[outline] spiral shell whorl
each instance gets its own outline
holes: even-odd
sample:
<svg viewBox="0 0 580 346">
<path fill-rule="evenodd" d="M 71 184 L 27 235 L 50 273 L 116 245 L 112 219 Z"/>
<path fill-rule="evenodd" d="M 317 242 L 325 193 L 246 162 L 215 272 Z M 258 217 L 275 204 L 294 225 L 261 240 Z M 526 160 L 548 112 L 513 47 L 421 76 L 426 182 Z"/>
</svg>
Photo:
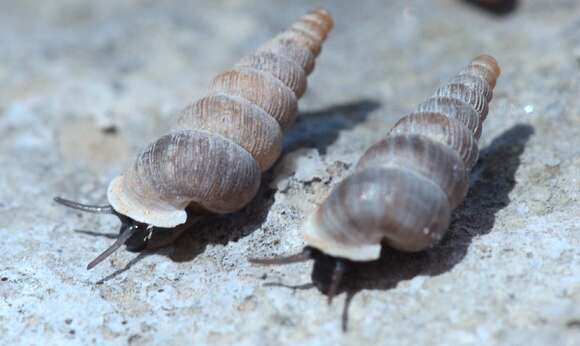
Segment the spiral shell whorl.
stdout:
<svg viewBox="0 0 580 346">
<path fill-rule="evenodd" d="M 353 174 L 337 185 L 328 198 L 308 220 L 304 228 L 305 239 L 308 244 L 330 255 L 360 261 L 378 259 L 383 242 L 401 251 L 420 251 L 438 242 L 443 236 L 449 225 L 451 211 L 463 201 L 468 189 L 468 175 L 477 160 L 478 154 L 477 142 L 488 110 L 488 105 L 500 70 L 494 58 L 484 55 L 475 59 L 446 84 L 436 90 L 433 96 L 421 104 L 416 111 L 402 118 L 392 129 L 386 138 L 370 147 L 360 159 Z"/>
<path fill-rule="evenodd" d="M 216 213 L 227 213 L 242 209 L 254 196 L 258 189 L 262 172 L 271 167 L 281 153 L 283 131 L 292 125 L 297 115 L 297 100 L 303 95 L 306 88 L 306 77 L 313 70 L 315 57 L 320 53 L 321 46 L 333 24 L 330 15 L 324 10 L 316 10 L 302 17 L 288 29 L 258 49 L 256 53 L 244 58 L 231 69 L 218 75 L 211 84 L 208 95 L 188 106 L 180 115 L 173 131 L 148 146 L 139 156 L 135 163 L 121 176 L 114 179 L 109 186 L 108 197 L 110 203 L 116 211 L 137 221 L 160 227 L 173 227 L 186 221 L 185 207 L 192 204 Z"/>
</svg>

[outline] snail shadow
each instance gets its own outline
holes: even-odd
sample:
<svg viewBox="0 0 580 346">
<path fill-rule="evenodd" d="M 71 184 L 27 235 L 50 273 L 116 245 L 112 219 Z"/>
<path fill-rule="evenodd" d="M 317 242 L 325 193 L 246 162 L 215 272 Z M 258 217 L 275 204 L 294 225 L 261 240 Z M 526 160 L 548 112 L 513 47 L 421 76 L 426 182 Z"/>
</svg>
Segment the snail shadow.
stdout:
<svg viewBox="0 0 580 346">
<path fill-rule="evenodd" d="M 519 5 L 519 0 L 462 0 L 462 2 L 469 5 L 477 8 L 487 12 L 498 17 L 505 16 L 509 15 L 517 9 Z"/>
<path fill-rule="evenodd" d="M 326 154 L 328 147 L 335 142 L 342 131 L 353 128 L 358 124 L 365 121 L 370 113 L 378 108 L 382 105 L 377 101 L 369 99 L 364 99 L 359 101 L 347 103 L 329 107 L 321 110 L 309 112 L 302 112 L 296 123 L 285 137 L 284 148 L 285 153 L 301 148 L 317 148 L 321 155 Z"/>
<path fill-rule="evenodd" d="M 153 250 L 143 250 L 123 268 L 98 281 L 99 284 L 108 281 L 125 272 L 142 259 L 153 254 L 165 256 L 176 262 L 184 262 L 191 261 L 204 252 L 208 244 L 216 244 L 225 245 L 230 242 L 234 242 L 256 231 L 265 222 L 270 209 L 274 202 L 275 189 L 270 186 L 274 178 L 274 168 L 263 175 L 260 189 L 256 196 L 249 205 L 238 212 L 221 216 L 209 215 L 200 218 L 184 231 L 177 239 L 173 239 L 169 232 L 156 232 L 152 234 L 151 243 L 170 244 Z M 324 154 L 328 146 L 334 142 L 342 130 L 350 128 L 365 120 L 370 112 L 378 108 L 380 103 L 369 100 L 360 101 L 334 106 L 319 111 L 302 113 L 296 125 L 288 132 L 285 144 L 285 151 L 290 151 L 302 147 L 314 147 Z"/>
<path fill-rule="evenodd" d="M 176 262 L 182 262 L 191 261 L 204 252 L 208 244 L 215 244 L 226 245 L 230 242 L 235 242 L 259 229 L 266 219 L 270 209 L 274 202 L 275 189 L 269 187 L 273 179 L 273 173 L 270 171 L 263 175 L 260 188 L 255 198 L 244 208 L 238 212 L 219 216 L 213 215 L 207 215 L 194 224 L 178 238 L 166 252 L 166 255 L 172 260 Z"/>
<path fill-rule="evenodd" d="M 441 243 L 429 250 L 417 253 L 405 253 L 384 247 L 379 260 L 370 262 L 351 262 L 350 270 L 345 274 L 340 291 L 347 295 L 345 304 L 349 304 L 356 293 L 365 289 L 388 290 L 395 287 L 403 280 L 409 280 L 421 275 L 436 276 L 449 271 L 465 257 L 473 238 L 490 233 L 494 225 L 496 213 L 510 203 L 509 194 L 516 184 L 515 174 L 520 164 L 520 158 L 530 137 L 535 132 L 530 125 L 516 125 L 502 134 L 481 152 L 480 159 L 473 172 L 477 179 L 473 182 L 463 205 L 454 211 L 449 232 Z M 312 274 L 312 281 L 321 292 L 326 293 L 332 270 L 325 261 L 315 262 Z"/>
</svg>

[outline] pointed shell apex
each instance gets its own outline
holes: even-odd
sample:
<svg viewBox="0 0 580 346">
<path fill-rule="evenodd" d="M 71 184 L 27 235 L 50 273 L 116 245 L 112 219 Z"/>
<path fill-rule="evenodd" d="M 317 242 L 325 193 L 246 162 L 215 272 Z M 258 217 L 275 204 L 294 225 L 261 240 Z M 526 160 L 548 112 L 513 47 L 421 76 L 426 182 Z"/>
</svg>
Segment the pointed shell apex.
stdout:
<svg viewBox="0 0 580 346">
<path fill-rule="evenodd" d="M 180 209 L 168 205 L 162 207 L 144 204 L 129 191 L 126 188 L 123 176 L 114 177 L 109 186 L 107 192 L 107 198 L 114 210 L 121 214 L 129 217 L 136 221 L 162 228 L 172 228 L 177 226 L 186 222 L 187 218 L 187 214 L 184 210 L 186 206 Z"/>
</svg>

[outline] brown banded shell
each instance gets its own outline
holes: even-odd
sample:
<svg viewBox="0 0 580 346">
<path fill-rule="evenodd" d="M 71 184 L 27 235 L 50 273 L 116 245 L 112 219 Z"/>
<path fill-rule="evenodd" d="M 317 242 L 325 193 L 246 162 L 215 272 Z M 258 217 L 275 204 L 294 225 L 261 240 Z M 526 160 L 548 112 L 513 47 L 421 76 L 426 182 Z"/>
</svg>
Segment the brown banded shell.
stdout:
<svg viewBox="0 0 580 346">
<path fill-rule="evenodd" d="M 254 197 L 260 184 L 261 172 L 271 167 L 280 155 L 283 131 L 292 125 L 297 115 L 297 99 L 303 95 L 306 88 L 306 77 L 313 70 L 315 57 L 319 54 L 322 44 L 333 25 L 330 15 L 324 10 L 315 10 L 301 18 L 288 29 L 258 49 L 256 53 L 244 58 L 232 69 L 220 74 L 212 81 L 208 95 L 193 103 L 182 112 L 173 131 L 150 144 L 124 174 L 114 179 L 108 188 L 108 200 L 115 211 L 138 222 L 158 227 L 170 228 L 186 222 L 185 208 L 192 206 L 216 213 L 229 213 L 241 209 Z"/>
<path fill-rule="evenodd" d="M 241 97 L 224 94 L 212 94 L 199 100 L 184 110 L 178 120 L 177 127 L 182 129 L 201 130 L 227 138 L 238 144 L 252 155 L 260 167 L 261 171 L 265 171 L 272 166 L 279 156 L 282 149 L 282 130 L 278 122 L 261 108 Z"/>
<path fill-rule="evenodd" d="M 302 67 L 287 57 L 269 52 L 261 52 L 246 57 L 236 64 L 236 67 L 249 67 L 269 73 L 273 76 L 280 80 L 294 92 L 297 98 L 300 98 L 306 90 L 307 82 L 306 76 Z"/>
<path fill-rule="evenodd" d="M 494 58 L 488 55 L 480 55 L 471 62 L 470 66 L 481 66 L 488 70 L 490 74 L 485 76 L 489 76 L 490 86 L 494 89 L 497 78 L 501 73 L 501 69 Z M 489 78 L 483 78 L 487 80 Z"/>
<path fill-rule="evenodd" d="M 441 87 L 436 90 L 434 96 L 437 97 L 444 97 L 459 100 L 472 106 L 478 114 L 479 123 L 487 117 L 488 109 L 488 102 L 485 96 L 469 86 L 470 85 L 463 84 L 459 82 L 452 82 Z"/>
<path fill-rule="evenodd" d="M 415 113 L 439 113 L 451 119 L 456 119 L 468 129 L 477 140 L 480 137 L 482 128 L 481 118 L 473 106 L 459 99 L 448 97 L 431 97 L 419 105 Z"/>
<path fill-rule="evenodd" d="M 462 201 L 467 191 L 467 177 L 465 167 L 457 151 L 445 144 L 435 141 L 430 137 L 423 136 L 415 133 L 409 133 L 402 135 L 394 135 L 388 136 L 368 149 L 358 162 L 356 170 L 361 171 L 373 167 L 392 168 L 396 169 L 400 167 L 410 170 L 423 176 L 427 176 L 446 193 L 449 200 L 449 204 L 453 209 Z"/>
<path fill-rule="evenodd" d="M 225 72 L 217 76 L 212 83 L 210 87 L 210 93 L 222 93 L 228 95 L 237 96 L 245 99 L 262 109 L 277 121 L 283 129 L 288 128 L 294 121 L 297 114 L 297 99 L 292 90 L 270 74 L 256 69 L 244 68 L 238 68 Z"/>
<path fill-rule="evenodd" d="M 336 186 L 328 197 L 308 219 L 304 228 L 305 241 L 310 246 L 332 256 L 357 261 L 367 261 L 379 258 L 382 243 L 403 251 L 421 251 L 435 244 L 442 238 L 448 227 L 452 210 L 462 202 L 468 190 L 468 175 L 477 160 L 478 154 L 477 142 L 488 110 L 488 103 L 500 71 L 494 58 L 484 55 L 476 58 L 447 84 L 437 89 L 434 95 L 421 104 L 416 111 L 402 118 L 393 128 L 385 138 L 369 148 L 358 162 L 354 173 Z"/>
<path fill-rule="evenodd" d="M 460 74 L 451 79 L 450 82 L 451 83 L 463 84 L 468 86 L 484 96 L 487 102 L 490 102 L 493 96 L 493 90 L 491 86 L 487 82 L 480 78 L 474 75 L 468 74 Z"/>
<path fill-rule="evenodd" d="M 415 112 L 400 119 L 389 133 L 389 136 L 402 135 L 404 134 L 409 135 L 420 131 L 421 135 L 429 137 L 435 141 L 446 144 L 458 153 L 467 169 L 471 169 L 475 164 L 478 158 L 478 149 L 476 139 L 465 125 L 458 119 L 444 115 L 446 113 L 435 113 L 423 112 L 419 113 Z"/>
<path fill-rule="evenodd" d="M 313 71 L 315 64 L 315 57 L 309 49 L 305 47 L 296 45 L 294 41 L 277 37 L 276 39 L 269 41 L 259 48 L 258 49 L 258 53 L 265 52 L 270 52 L 274 54 L 284 56 L 302 68 L 307 76 Z"/>
</svg>

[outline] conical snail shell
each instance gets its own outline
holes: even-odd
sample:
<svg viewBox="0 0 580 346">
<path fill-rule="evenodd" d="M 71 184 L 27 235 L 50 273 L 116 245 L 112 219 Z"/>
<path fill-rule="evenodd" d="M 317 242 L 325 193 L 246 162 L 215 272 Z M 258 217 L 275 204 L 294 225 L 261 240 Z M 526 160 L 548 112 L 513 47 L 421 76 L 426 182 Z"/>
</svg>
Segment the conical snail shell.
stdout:
<svg viewBox="0 0 580 346">
<path fill-rule="evenodd" d="M 476 58 L 448 83 L 437 89 L 433 96 L 421 104 L 416 111 L 404 117 L 392 128 L 387 137 L 370 147 L 358 162 L 354 174 L 339 183 L 319 208 L 308 219 L 304 227 L 305 240 L 307 244 L 333 256 L 359 261 L 377 260 L 383 243 L 402 251 L 421 251 L 435 244 L 442 238 L 448 227 L 452 210 L 462 202 L 468 190 L 468 175 L 477 160 L 478 154 L 477 143 L 496 81 L 501 72 L 494 58 L 484 55 Z"/>
<path fill-rule="evenodd" d="M 186 222 L 185 208 L 192 204 L 214 213 L 229 213 L 242 209 L 255 195 L 259 186 L 262 172 L 271 167 L 281 153 L 283 131 L 292 125 L 297 115 L 297 99 L 303 95 L 306 88 L 306 76 L 313 70 L 315 57 L 319 54 L 322 44 L 333 25 L 330 15 L 326 10 L 315 10 L 301 18 L 288 29 L 258 49 L 256 53 L 244 58 L 232 69 L 219 74 L 211 84 L 208 95 L 188 106 L 181 114 L 173 131 L 147 146 L 124 174 L 115 178 L 108 187 L 108 199 L 112 207 L 118 212 L 140 222 L 159 227 L 170 228 Z"/>
</svg>

